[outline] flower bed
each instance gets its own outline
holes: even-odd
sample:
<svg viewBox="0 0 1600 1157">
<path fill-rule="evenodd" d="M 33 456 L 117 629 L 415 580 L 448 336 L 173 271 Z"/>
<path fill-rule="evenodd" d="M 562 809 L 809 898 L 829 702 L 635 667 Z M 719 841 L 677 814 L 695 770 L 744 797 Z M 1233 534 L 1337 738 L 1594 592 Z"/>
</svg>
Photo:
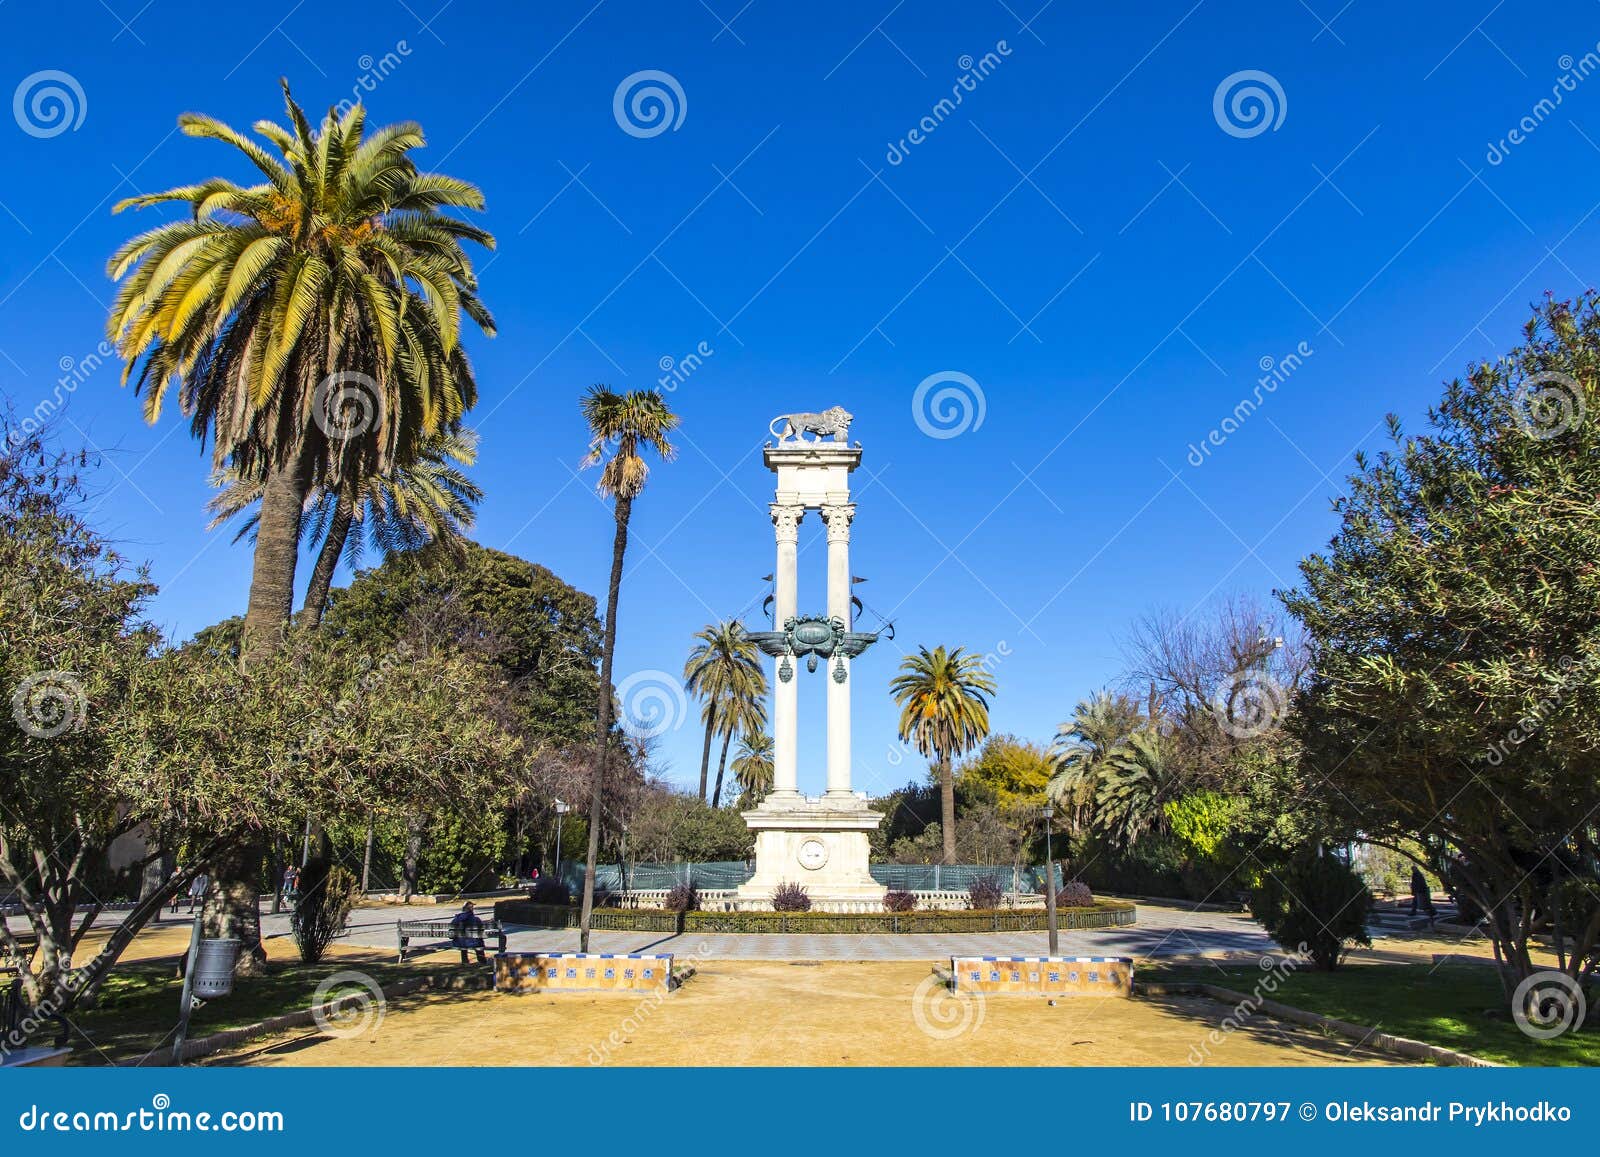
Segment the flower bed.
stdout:
<svg viewBox="0 0 1600 1157">
<path fill-rule="evenodd" d="M 1005 909 L 986 911 L 932 911 L 857 913 L 745 911 L 741 912 L 697 911 L 678 913 L 663 910 L 596 908 L 591 925 L 596 930 L 663 932 L 880 934 L 1047 931 L 1047 913 L 1042 909 Z M 552 928 L 577 927 L 580 917 L 579 908 L 510 900 L 495 903 L 495 916 L 501 923 Z M 1065 930 L 1117 927 L 1135 924 L 1137 908 L 1131 903 L 1099 900 L 1091 907 L 1062 908 L 1058 913 L 1058 926 Z"/>
</svg>

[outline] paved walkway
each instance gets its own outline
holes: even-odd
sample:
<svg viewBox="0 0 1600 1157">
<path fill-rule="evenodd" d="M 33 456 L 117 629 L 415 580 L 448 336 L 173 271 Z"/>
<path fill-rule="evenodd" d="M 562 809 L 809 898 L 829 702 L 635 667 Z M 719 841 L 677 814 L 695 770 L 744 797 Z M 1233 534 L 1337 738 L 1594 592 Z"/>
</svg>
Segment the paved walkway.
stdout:
<svg viewBox="0 0 1600 1157">
<path fill-rule="evenodd" d="M 709 960 L 926 960 L 960 954 L 1039 955 L 1047 950 L 1046 932 L 875 935 L 838 935 L 690 933 L 683 935 L 597 931 L 591 937 L 591 949 L 602 952 L 658 951 Z M 1192 912 L 1175 905 L 1139 902 L 1136 926 L 1097 930 L 1063 930 L 1059 948 L 1066 955 L 1176 956 L 1223 952 L 1265 955 L 1277 948 L 1248 915 L 1220 912 Z M 398 905 L 354 911 L 341 943 L 394 950 L 396 920 L 447 919 L 459 905 Z M 576 951 L 578 931 L 507 926 L 509 951 Z M 288 935 L 288 915 L 263 917 L 266 935 Z M 479 907 L 486 914 L 493 906 L 486 902 Z"/>
</svg>

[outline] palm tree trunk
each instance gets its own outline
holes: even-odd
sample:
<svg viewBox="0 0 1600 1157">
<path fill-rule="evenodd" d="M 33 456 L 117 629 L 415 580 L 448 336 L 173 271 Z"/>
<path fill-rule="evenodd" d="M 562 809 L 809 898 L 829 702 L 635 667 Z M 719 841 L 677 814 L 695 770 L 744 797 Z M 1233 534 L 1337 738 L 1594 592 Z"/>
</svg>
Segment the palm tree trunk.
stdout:
<svg viewBox="0 0 1600 1157">
<path fill-rule="evenodd" d="M 699 784 L 699 798 L 702 803 L 706 802 L 709 763 L 709 759 L 712 743 L 715 720 L 714 707 L 708 705 L 708 715 L 705 728 Z"/>
<path fill-rule="evenodd" d="M 308 484 L 308 472 L 303 462 L 296 459 L 270 475 L 263 491 L 250 590 L 244 624 L 243 659 L 272 654 L 282 645 L 284 630 L 291 618 L 303 504 Z"/>
<path fill-rule="evenodd" d="M 724 778 L 724 773 L 732 734 L 731 730 L 724 733 L 714 791 L 710 805 L 714 808 L 720 806 L 720 794 Z"/>
<path fill-rule="evenodd" d="M 589 952 L 589 947 L 607 760 L 612 719 L 612 681 L 617 612 L 632 499 L 620 496 L 615 499 L 615 532 L 604 629 L 597 723 L 597 753 L 593 776 L 586 861 L 580 921 L 580 952 Z"/>
<path fill-rule="evenodd" d="M 954 789 L 952 761 L 948 755 L 942 755 L 938 765 L 940 788 L 942 839 L 942 855 L 944 864 L 955 863 L 956 849 L 956 830 Z"/>
<path fill-rule="evenodd" d="M 254 658 L 271 655 L 283 645 L 284 630 L 291 618 L 303 503 L 309 478 L 305 459 L 296 458 L 269 475 L 263 492 L 248 602 L 243 628 L 242 660 L 247 664 Z M 256 875 L 265 856 L 265 845 L 258 839 L 251 839 L 218 860 L 209 897 L 206 922 L 210 935 L 242 940 L 235 971 L 240 976 L 260 975 L 266 971 L 266 954 L 260 940 L 259 885 Z"/>
<path fill-rule="evenodd" d="M 334 574 L 351 528 L 354 506 L 347 493 L 340 491 L 333 514 L 310 579 L 300 615 L 301 622 L 314 629 L 320 626 Z"/>
</svg>

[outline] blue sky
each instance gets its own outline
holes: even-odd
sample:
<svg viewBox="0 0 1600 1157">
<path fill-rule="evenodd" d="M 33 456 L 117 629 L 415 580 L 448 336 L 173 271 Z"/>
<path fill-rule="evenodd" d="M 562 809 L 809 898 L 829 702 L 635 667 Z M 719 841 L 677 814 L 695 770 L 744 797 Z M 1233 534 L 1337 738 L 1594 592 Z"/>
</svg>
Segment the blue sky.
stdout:
<svg viewBox="0 0 1600 1157">
<path fill-rule="evenodd" d="M 1334 527 L 1327 506 L 1358 447 L 1378 444 L 1385 411 L 1416 424 L 1446 378 L 1510 345 L 1535 298 L 1585 289 L 1595 269 L 1600 121 L 1600 7 L 1553 2 L 1530 22 L 1512 5 L 1347 3 L 1082 5 L 994 2 L 779 5 L 771 2 L 511 4 L 375 0 L 358 8 L 307 4 L 224 9 L 159 0 L 0 6 L 0 88 L 15 93 L 11 120 L 0 119 L 0 388 L 25 413 L 73 382 L 58 431 L 106 452 L 97 519 L 160 583 L 155 617 L 178 638 L 244 608 L 249 552 L 204 529 L 207 462 L 175 410 L 149 428 L 112 367 L 91 370 L 110 292 L 104 258 L 158 214 L 111 216 L 121 196 L 246 170 L 226 148 L 176 134 L 176 114 L 199 109 L 240 125 L 281 114 L 280 74 L 312 109 L 362 94 L 375 121 L 418 119 L 430 138 L 421 162 L 482 185 L 499 250 L 480 264 L 499 337 L 470 339 L 482 389 L 479 541 L 538 560 L 587 591 L 603 591 L 612 523 L 576 466 L 585 439 L 575 400 L 589 383 L 650 387 L 665 359 L 711 350 L 670 396 L 683 418 L 681 453 L 638 504 L 619 629 L 617 680 L 679 670 L 692 630 L 758 604 L 773 559 L 760 448 L 774 413 L 844 404 L 864 447 L 852 562 L 869 608 L 895 619 L 899 636 L 856 664 L 856 786 L 882 791 L 921 771 L 895 749 L 887 682 L 903 648 L 945 642 L 998 656 L 995 728 L 1046 739 L 1079 696 L 1117 677 L 1128 623 L 1157 605 L 1187 612 L 1222 594 L 1282 587 Z M 619 122 L 613 100 L 624 79 L 647 70 L 672 77 L 675 128 Z M 912 411 L 918 384 L 941 372 L 967 375 L 970 418 L 944 430 Z M 802 689 L 802 787 L 821 790 L 821 682 Z M 801 607 L 821 609 L 824 552 L 814 516 L 802 536 Z M 674 779 L 693 777 L 700 748 L 692 716 L 661 739 Z M 1237 429 L 1222 429 L 1240 399 L 1255 398 L 1264 365 L 1288 367 Z M 1266 94 L 1270 125 L 1229 111 L 1239 85 Z M 69 126 L 29 102 L 52 85 L 67 93 Z"/>
</svg>

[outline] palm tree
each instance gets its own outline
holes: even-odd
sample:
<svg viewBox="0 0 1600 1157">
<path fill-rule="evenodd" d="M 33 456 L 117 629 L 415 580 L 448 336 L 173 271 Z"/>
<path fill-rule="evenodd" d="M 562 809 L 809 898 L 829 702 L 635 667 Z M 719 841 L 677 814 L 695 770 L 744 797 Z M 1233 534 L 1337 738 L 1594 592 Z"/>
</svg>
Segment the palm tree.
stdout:
<svg viewBox="0 0 1600 1157">
<path fill-rule="evenodd" d="M 1097 825 L 1130 846 L 1149 829 L 1160 824 L 1163 816 L 1162 808 L 1174 785 L 1173 774 L 1166 757 L 1166 744 L 1160 732 L 1151 727 L 1144 727 L 1130 734 L 1126 740 L 1109 754 L 1096 798 Z"/>
<path fill-rule="evenodd" d="M 891 691 L 901 709 L 898 727 L 900 740 L 912 743 L 918 751 L 935 762 L 940 782 L 943 862 L 954 862 L 956 842 L 953 759 L 979 745 L 989 732 L 988 697 L 996 691 L 993 677 L 983 666 L 983 657 L 957 648 L 949 652 L 941 645 L 930 652 L 925 646 L 903 660 L 900 673 L 891 681 Z"/>
<path fill-rule="evenodd" d="M 694 636 L 699 642 L 692 649 L 684 667 L 685 684 L 690 693 L 705 700 L 701 716 L 705 727 L 699 790 L 701 802 L 706 801 L 710 751 L 714 734 L 724 736 L 723 755 L 725 760 L 729 737 L 737 730 L 758 730 L 765 725 L 764 708 L 760 721 L 735 727 L 722 717 L 725 705 L 735 705 L 744 700 L 758 700 L 767 694 L 767 684 L 756 647 L 737 620 L 727 620 L 701 628 Z"/>
<path fill-rule="evenodd" d="M 757 667 L 757 674 L 761 676 L 759 689 L 746 693 L 729 690 L 718 708 L 718 728 L 722 738 L 721 751 L 711 803 L 712 808 L 720 807 L 720 798 L 731 740 L 735 734 L 745 735 L 763 730 L 768 722 L 765 704 L 766 686 L 764 676 Z"/>
<path fill-rule="evenodd" d="M 580 923 L 580 951 L 588 952 L 606 768 L 612 722 L 613 690 L 612 679 L 619 595 L 632 505 L 645 486 L 649 470 L 642 451 L 652 449 L 666 462 L 676 454 L 668 436 L 680 422 L 659 393 L 647 390 L 619 393 L 598 384 L 584 394 L 580 407 L 591 436 L 583 466 L 601 466 L 597 492 L 613 501 L 615 529 L 602 647 L 602 663 L 597 721 L 597 755 L 592 787 L 586 865 Z"/>
<path fill-rule="evenodd" d="M 1048 794 L 1072 815 L 1075 826 L 1081 829 L 1089 824 L 1113 755 L 1118 752 L 1141 724 L 1139 707 L 1130 697 L 1102 691 L 1078 703 L 1072 719 L 1060 725 L 1050 752 L 1056 766 L 1047 787 Z"/>
<path fill-rule="evenodd" d="M 764 732 L 742 734 L 738 752 L 730 766 L 740 791 L 740 807 L 756 807 L 772 789 L 775 769 L 773 759 L 774 739 Z"/>
<path fill-rule="evenodd" d="M 336 566 L 341 559 L 352 568 L 360 566 L 366 546 L 385 554 L 417 549 L 431 542 L 454 543 L 474 524 L 474 507 L 482 499 L 482 491 L 456 467 L 475 463 L 478 435 L 464 427 L 423 441 L 414 460 L 385 474 L 362 478 L 348 476 L 331 487 L 319 487 L 312 493 L 302 525 L 302 540 L 320 546 L 299 619 L 312 629 L 320 625 Z M 228 469 L 214 479 L 223 489 L 207 505 L 215 516 L 207 529 L 214 529 L 240 513 L 251 510 L 261 499 L 263 484 L 244 481 Z M 259 525 L 259 509 L 251 512 L 234 539 L 254 537 Z"/>
<path fill-rule="evenodd" d="M 491 235 L 440 210 L 484 207 L 481 191 L 463 180 L 419 172 L 409 154 L 425 142 L 419 125 L 405 122 L 366 132 L 363 106 L 327 116 L 315 131 L 283 83 L 289 129 L 266 120 L 253 125 L 265 145 L 206 115 L 184 114 L 178 121 L 185 134 L 234 145 L 266 180 L 246 187 L 221 177 L 125 200 L 115 210 L 178 202 L 191 208 L 186 219 L 157 226 L 124 243 L 107 265 L 110 278 L 120 282 L 107 330 L 144 398 L 145 419 L 154 424 L 173 385 L 196 438 L 213 442 L 214 467 L 261 480 L 261 511 L 245 625 L 245 654 L 277 648 L 291 613 L 302 514 L 308 492 L 322 481 L 382 474 L 411 459 L 420 440 L 450 430 L 476 399 L 475 379 L 458 339 L 463 311 L 487 333 L 494 333 L 463 240 L 493 247 Z"/>
</svg>

